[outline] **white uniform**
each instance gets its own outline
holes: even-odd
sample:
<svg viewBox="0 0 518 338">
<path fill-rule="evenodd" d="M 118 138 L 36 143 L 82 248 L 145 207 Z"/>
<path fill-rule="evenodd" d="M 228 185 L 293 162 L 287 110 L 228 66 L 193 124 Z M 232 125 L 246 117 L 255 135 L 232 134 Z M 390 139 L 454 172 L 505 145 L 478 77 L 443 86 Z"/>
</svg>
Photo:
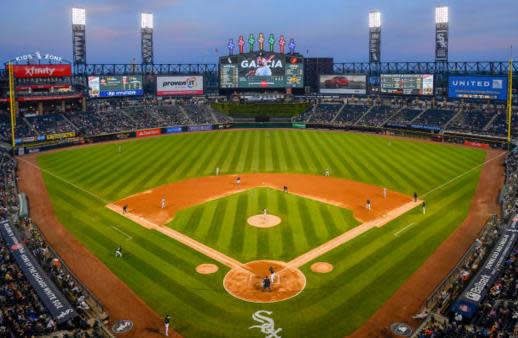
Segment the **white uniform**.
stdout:
<svg viewBox="0 0 518 338">
<path fill-rule="evenodd" d="M 385 188 L 383 188 L 383 196 L 386 200 L 387 194 L 387 189 Z"/>
<path fill-rule="evenodd" d="M 161 207 L 163 210 L 166 206 L 166 201 L 165 196 L 164 198 L 162 198 L 161 203 Z"/>
</svg>

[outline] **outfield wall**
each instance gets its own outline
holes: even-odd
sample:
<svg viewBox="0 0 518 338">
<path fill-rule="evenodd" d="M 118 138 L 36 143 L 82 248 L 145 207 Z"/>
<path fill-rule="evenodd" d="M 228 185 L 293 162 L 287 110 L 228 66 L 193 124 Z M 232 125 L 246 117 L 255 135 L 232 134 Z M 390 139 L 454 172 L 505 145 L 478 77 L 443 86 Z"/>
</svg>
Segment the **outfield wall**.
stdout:
<svg viewBox="0 0 518 338">
<path fill-rule="evenodd" d="M 17 156 L 78 145 L 120 140 L 131 138 L 141 138 L 178 133 L 212 131 L 228 129 L 279 129 L 283 128 L 288 129 L 312 129 L 363 132 L 391 136 L 399 136 L 429 140 L 441 143 L 442 142 L 459 144 L 486 149 L 491 147 L 507 149 L 507 143 L 506 138 L 446 132 L 442 133 L 436 130 L 418 130 L 410 128 L 389 128 L 358 126 L 339 126 L 333 125 L 298 122 L 240 122 L 228 124 L 216 124 L 181 126 L 173 126 L 158 128 L 152 128 L 91 136 L 78 137 L 78 136 L 38 142 L 23 144 L 17 147 Z M 510 146 L 514 149 L 514 144 Z"/>
</svg>

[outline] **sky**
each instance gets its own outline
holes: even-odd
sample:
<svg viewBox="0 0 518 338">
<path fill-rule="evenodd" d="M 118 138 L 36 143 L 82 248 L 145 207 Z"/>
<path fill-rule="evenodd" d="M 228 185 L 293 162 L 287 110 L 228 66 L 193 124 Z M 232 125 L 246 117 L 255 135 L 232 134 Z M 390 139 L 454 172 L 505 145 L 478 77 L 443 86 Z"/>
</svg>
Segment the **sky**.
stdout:
<svg viewBox="0 0 518 338">
<path fill-rule="evenodd" d="M 0 64 L 20 55 L 36 52 L 50 53 L 72 61 L 71 7 L 86 8 L 87 63 L 130 63 L 134 59 L 140 63 L 140 12 L 154 13 L 154 63 L 217 63 L 217 57 L 227 53 L 226 45 L 229 38 L 237 40 L 237 36 L 262 33 L 296 39 L 297 51 L 309 56 L 333 57 L 336 62 L 364 62 L 368 60 L 368 11 L 378 9 L 382 14 L 382 34 L 381 61 L 434 61 L 434 8 L 438 5 L 448 5 L 450 9 L 449 61 L 503 61 L 509 58 L 511 44 L 518 51 L 518 0 L 444 0 L 440 1 L 418 0 L 345 0 L 293 1 L 271 0 L 251 1 L 245 0 L 12 0 L 1 0 L 0 13 Z"/>
</svg>

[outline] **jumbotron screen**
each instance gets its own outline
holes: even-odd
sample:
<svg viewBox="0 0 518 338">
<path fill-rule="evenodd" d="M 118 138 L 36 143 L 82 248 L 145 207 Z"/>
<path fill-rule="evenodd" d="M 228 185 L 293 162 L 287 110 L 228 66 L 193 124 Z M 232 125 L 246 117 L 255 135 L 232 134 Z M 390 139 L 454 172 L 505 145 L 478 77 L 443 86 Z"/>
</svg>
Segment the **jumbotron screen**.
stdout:
<svg viewBox="0 0 518 338">
<path fill-rule="evenodd" d="M 380 89 L 381 93 L 388 94 L 413 95 L 433 95 L 434 89 L 434 79 L 433 74 L 381 74 L 380 85 Z"/>
<path fill-rule="evenodd" d="M 137 96 L 143 94 L 142 75 L 132 75 L 130 76 L 88 76 L 89 96 L 92 97 L 107 97 L 130 96 Z"/>
<path fill-rule="evenodd" d="M 253 53 L 234 55 L 220 58 L 220 88 L 302 88 L 304 71 L 303 66 L 303 57 L 300 55 L 291 55 L 269 52 L 257 52 Z"/>
</svg>

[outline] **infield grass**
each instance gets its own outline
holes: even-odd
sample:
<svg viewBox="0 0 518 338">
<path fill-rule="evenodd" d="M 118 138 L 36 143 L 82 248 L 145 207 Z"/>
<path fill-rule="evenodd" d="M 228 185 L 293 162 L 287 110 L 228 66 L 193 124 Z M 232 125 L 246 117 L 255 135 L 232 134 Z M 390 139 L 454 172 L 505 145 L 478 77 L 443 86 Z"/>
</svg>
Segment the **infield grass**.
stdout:
<svg viewBox="0 0 518 338">
<path fill-rule="evenodd" d="M 103 144 L 42 155 L 38 157 L 55 212 L 62 223 L 86 246 L 160 314 L 172 313 L 173 327 L 186 337 L 265 337 L 256 329 L 247 329 L 257 323 L 250 317 L 256 310 L 271 310 L 276 327 L 283 328 L 282 337 L 342 337 L 360 326 L 424 261 L 466 217 L 477 183 L 485 153 L 481 150 L 356 134 L 315 131 L 275 130 L 248 130 L 185 134 L 123 142 L 121 154 L 117 144 Z M 197 275 L 194 269 L 200 263 L 214 262 L 210 259 L 155 231 L 150 231 L 105 208 L 106 204 L 132 194 L 185 178 L 212 175 L 216 167 L 220 167 L 223 174 L 253 172 L 287 172 L 317 174 L 329 167 L 331 175 L 382 186 L 410 195 L 416 190 L 420 196 L 426 194 L 427 214 L 423 216 L 419 210 L 412 211 L 381 228 L 376 228 L 329 252 L 317 260 L 331 262 L 335 268 L 330 274 L 317 274 L 310 271 L 308 264 L 301 268 L 307 279 L 306 289 L 299 296 L 284 302 L 269 304 L 247 303 L 234 298 L 224 291 L 222 281 L 227 268 L 216 263 L 221 268 L 215 275 Z M 235 232 L 227 227 L 242 224 L 244 215 L 238 203 L 262 192 L 258 190 L 216 201 L 181 212 L 173 227 L 196 227 L 190 233 L 194 236 L 202 235 L 197 228 L 212 218 L 217 227 L 205 229 L 222 235 L 214 237 L 213 246 L 223 250 L 227 242 L 222 234 Z M 239 249 L 228 247 L 234 258 L 257 258 L 257 246 L 244 245 Z M 312 243 L 310 233 L 293 236 L 294 247 L 303 248 L 302 242 Z M 123 260 L 115 260 L 113 252 L 121 244 L 127 254 Z M 277 243 L 273 240 L 264 241 L 264 249 L 274 254 Z M 279 198 L 275 207 L 281 212 L 281 203 Z M 114 227 L 131 236 L 131 241 Z M 291 256 L 281 249 L 279 255 Z M 450 181 L 442 188 L 426 193 Z"/>
</svg>

